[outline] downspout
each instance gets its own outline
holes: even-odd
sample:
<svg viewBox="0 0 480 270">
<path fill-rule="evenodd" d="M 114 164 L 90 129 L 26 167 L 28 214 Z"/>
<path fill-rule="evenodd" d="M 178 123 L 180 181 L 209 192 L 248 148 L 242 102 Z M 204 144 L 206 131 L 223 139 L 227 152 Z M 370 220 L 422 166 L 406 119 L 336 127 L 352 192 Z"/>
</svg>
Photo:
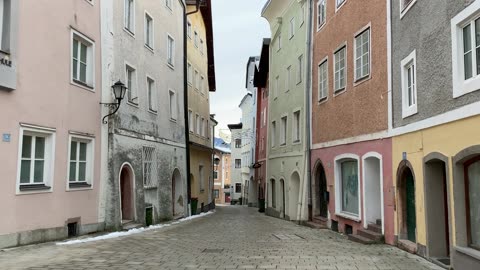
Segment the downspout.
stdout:
<svg viewBox="0 0 480 270">
<path fill-rule="evenodd" d="M 311 221 L 313 216 L 312 215 L 313 208 L 312 203 L 312 190 L 311 167 L 311 119 L 311 111 L 312 79 L 312 50 L 313 52 L 312 39 L 313 23 L 312 16 L 313 18 L 312 0 L 308 0 L 309 9 L 308 10 L 309 14 L 308 18 L 307 43 L 307 73 L 306 86 L 307 90 L 306 99 L 305 113 L 306 121 L 306 154 L 307 160 L 306 165 L 308 188 L 308 220 Z"/>
</svg>

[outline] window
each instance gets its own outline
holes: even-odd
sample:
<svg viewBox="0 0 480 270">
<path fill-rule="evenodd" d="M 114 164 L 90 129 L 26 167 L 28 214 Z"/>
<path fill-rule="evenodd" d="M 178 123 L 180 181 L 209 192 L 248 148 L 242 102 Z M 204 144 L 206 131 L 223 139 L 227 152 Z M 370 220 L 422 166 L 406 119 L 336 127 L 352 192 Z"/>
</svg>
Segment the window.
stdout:
<svg viewBox="0 0 480 270">
<path fill-rule="evenodd" d="M 300 20 L 300 27 L 303 26 L 303 25 L 305 21 L 305 17 L 306 9 L 305 4 L 302 4 L 302 5 L 299 12 L 300 12 L 299 16 Z"/>
<path fill-rule="evenodd" d="M 70 140 L 69 158 L 68 179 L 70 187 L 79 186 L 90 186 L 93 178 L 93 162 L 93 143 L 91 139 L 87 138 L 81 138 L 71 137 Z"/>
<path fill-rule="evenodd" d="M 188 84 L 191 85 L 193 84 L 193 77 L 192 66 L 189 62 L 187 65 L 187 70 Z"/>
<path fill-rule="evenodd" d="M 370 72 L 370 29 L 367 29 L 355 37 L 355 80 L 359 80 L 369 76 Z"/>
<path fill-rule="evenodd" d="M 400 0 L 400 18 L 404 18 L 402 17 L 409 11 L 416 1 L 417 0 Z"/>
<path fill-rule="evenodd" d="M 289 39 L 292 39 L 295 33 L 295 18 L 292 18 L 289 23 Z"/>
<path fill-rule="evenodd" d="M 301 55 L 298 57 L 298 61 L 297 76 L 297 84 L 298 84 L 302 82 L 303 74 L 303 55 Z"/>
<path fill-rule="evenodd" d="M 134 0 L 125 0 L 124 7 L 125 14 L 124 15 L 125 25 L 125 29 L 129 31 L 129 32 L 133 34 L 135 32 L 134 29 L 135 26 L 134 25 L 135 18 L 134 17 Z"/>
<path fill-rule="evenodd" d="M 149 187 L 155 186 L 156 181 L 157 177 L 157 169 L 155 159 L 156 159 L 155 148 L 151 147 L 148 147 L 144 146 L 143 149 L 142 153 L 143 169 L 143 180 L 144 186 Z"/>
<path fill-rule="evenodd" d="M 192 110 L 189 110 L 189 131 L 192 133 L 194 133 L 194 129 L 193 114 Z"/>
<path fill-rule="evenodd" d="M 282 48 L 282 44 L 281 41 L 282 41 L 281 37 L 281 33 L 279 33 L 277 39 L 277 52 Z"/>
<path fill-rule="evenodd" d="M 300 111 L 297 111 L 293 113 L 293 142 L 295 143 L 300 142 Z"/>
<path fill-rule="evenodd" d="M 10 48 L 10 36 L 11 16 L 10 12 L 11 6 L 11 0 L 0 0 L 0 51 L 7 52 L 7 54 Z"/>
<path fill-rule="evenodd" d="M 279 77 L 278 75 L 275 79 L 275 84 L 273 90 L 273 97 L 275 100 L 278 96 L 278 93 L 280 89 L 279 88 L 280 84 L 279 81 Z"/>
<path fill-rule="evenodd" d="M 205 80 L 204 76 L 200 76 L 200 90 L 201 94 L 204 94 L 205 90 Z"/>
<path fill-rule="evenodd" d="M 200 135 L 200 117 L 197 113 L 195 118 L 196 130 L 196 134 L 199 135 Z"/>
<path fill-rule="evenodd" d="M 175 42 L 173 38 L 169 35 L 167 37 L 167 63 L 171 66 L 173 67 L 175 62 Z"/>
<path fill-rule="evenodd" d="M 172 0 L 165 0 L 166 6 L 168 8 L 171 10 L 172 10 Z"/>
<path fill-rule="evenodd" d="M 335 69 L 335 92 L 337 92 L 345 89 L 346 81 L 346 48 L 344 45 L 343 47 L 336 51 L 334 55 Z"/>
<path fill-rule="evenodd" d="M 214 195 L 216 199 L 219 199 L 219 190 L 217 189 L 214 190 Z"/>
<path fill-rule="evenodd" d="M 147 84 L 148 98 L 148 102 L 149 106 L 148 109 L 153 112 L 156 112 L 157 110 L 156 93 L 155 84 L 153 79 L 147 77 Z"/>
<path fill-rule="evenodd" d="M 271 147 L 274 148 L 276 143 L 275 139 L 276 137 L 276 123 L 274 120 L 272 123 L 271 138 Z"/>
<path fill-rule="evenodd" d="M 480 189 L 480 160 L 477 158 L 472 161 L 466 163 L 465 168 L 466 175 L 465 176 L 466 204 L 467 214 L 466 212 L 467 222 L 467 229 L 468 243 L 470 247 L 480 250 L 480 230 L 477 229 L 480 228 L 480 215 L 477 214 L 480 212 L 480 195 L 478 192 Z"/>
<path fill-rule="evenodd" d="M 214 179 L 218 179 L 218 171 L 217 171 L 212 172 L 214 173 Z"/>
<path fill-rule="evenodd" d="M 341 205 L 341 212 L 343 212 L 357 216 L 359 215 L 359 192 L 358 188 L 359 184 L 358 175 L 358 161 L 353 159 L 347 159 L 345 160 L 338 161 L 340 166 L 339 167 L 340 180 L 339 184 L 341 188 L 340 187 Z"/>
<path fill-rule="evenodd" d="M 235 159 L 235 168 L 241 168 L 241 159 Z"/>
<path fill-rule="evenodd" d="M 177 99 L 176 94 L 173 90 L 169 90 L 169 97 L 170 119 L 175 120 L 177 119 Z"/>
<path fill-rule="evenodd" d="M 240 183 L 236 183 L 235 186 L 235 193 L 241 193 L 242 191 L 242 184 Z"/>
<path fill-rule="evenodd" d="M 280 141 L 280 145 L 286 145 L 287 129 L 287 116 L 285 116 L 281 118 L 281 126 Z"/>
<path fill-rule="evenodd" d="M 72 83 L 89 88 L 94 88 L 94 43 L 89 39 L 85 36 L 77 32 L 72 30 Z"/>
<path fill-rule="evenodd" d="M 194 31 L 194 43 L 195 47 L 199 48 L 198 47 L 199 43 L 199 36 L 197 31 Z"/>
<path fill-rule="evenodd" d="M 202 55 L 204 52 L 204 43 L 203 39 L 200 39 L 200 51 Z"/>
<path fill-rule="evenodd" d="M 337 9 L 341 7 L 346 0 L 335 0 L 336 2 L 336 7 Z"/>
<path fill-rule="evenodd" d="M 326 99 L 327 99 L 328 93 L 328 61 L 326 60 L 318 66 L 318 101 L 322 101 Z"/>
<path fill-rule="evenodd" d="M 275 180 L 272 179 L 271 182 L 271 198 L 272 208 L 276 208 L 276 193 Z"/>
<path fill-rule="evenodd" d="M 135 69 L 131 67 L 128 65 L 126 65 L 126 79 L 127 85 L 125 86 L 129 89 L 127 89 L 127 98 L 128 102 L 134 104 L 138 104 L 138 100 L 136 88 L 136 74 Z"/>
<path fill-rule="evenodd" d="M 203 165 L 200 165 L 199 168 L 199 179 L 200 190 L 202 193 L 205 189 L 205 170 Z"/>
<path fill-rule="evenodd" d="M 402 117 L 404 118 L 412 115 L 417 113 L 417 108 L 416 75 L 416 51 L 413 51 L 408 57 L 401 61 L 402 97 Z"/>
<path fill-rule="evenodd" d="M 18 177 L 19 189 L 21 191 L 44 189 L 50 189 L 51 182 L 53 179 L 53 174 L 52 167 L 54 158 L 53 151 L 54 135 L 53 131 L 48 131 L 26 128 L 22 128 L 20 132 L 20 138 L 19 169 Z"/>
<path fill-rule="evenodd" d="M 192 25 L 190 20 L 188 20 L 187 25 L 187 35 L 189 39 L 192 39 Z"/>
<path fill-rule="evenodd" d="M 317 30 L 318 30 L 325 24 L 326 20 L 326 0 L 320 0 L 318 1 L 317 10 Z"/>
<path fill-rule="evenodd" d="M 242 144 L 241 139 L 235 139 L 235 148 L 241 148 Z"/>
<path fill-rule="evenodd" d="M 210 129 L 211 127 L 209 125 L 209 120 L 206 120 L 206 136 L 209 140 L 210 136 Z"/>
<path fill-rule="evenodd" d="M 145 13 L 145 44 L 149 49 L 153 49 L 154 34 L 153 33 L 153 20 L 151 16 L 149 14 Z"/>
<path fill-rule="evenodd" d="M 266 108 L 264 108 L 263 111 L 263 126 L 267 125 L 266 124 L 267 115 Z"/>
<path fill-rule="evenodd" d="M 206 130 L 205 125 L 205 120 L 202 116 L 201 121 L 201 136 L 204 137 L 205 137 L 205 130 L 206 132 L 205 128 Z"/>
<path fill-rule="evenodd" d="M 199 73 L 196 69 L 194 75 L 194 85 L 196 90 L 199 90 Z"/>
<path fill-rule="evenodd" d="M 291 82 L 291 66 L 289 66 L 288 68 L 287 66 L 286 82 L 286 86 L 285 84 L 286 90 L 285 90 L 286 92 L 290 90 Z"/>
</svg>

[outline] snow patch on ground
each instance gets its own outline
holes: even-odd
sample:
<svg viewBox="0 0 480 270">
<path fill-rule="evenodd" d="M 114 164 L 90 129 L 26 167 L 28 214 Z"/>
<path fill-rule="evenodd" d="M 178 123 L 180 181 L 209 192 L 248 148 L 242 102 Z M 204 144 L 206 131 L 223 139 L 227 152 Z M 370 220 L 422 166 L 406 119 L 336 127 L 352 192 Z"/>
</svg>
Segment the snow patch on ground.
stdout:
<svg viewBox="0 0 480 270">
<path fill-rule="evenodd" d="M 187 221 L 195 219 L 209 215 L 214 213 L 214 211 L 209 211 L 211 212 L 202 213 L 198 215 L 191 216 L 180 219 L 171 223 L 163 224 L 152 225 L 148 227 L 136 228 L 126 231 L 109 233 L 109 234 L 89 238 L 73 240 L 64 242 L 59 242 L 55 245 L 70 245 L 90 242 L 103 240 L 116 238 L 130 235 L 137 234 L 147 231 L 168 227 Z"/>
</svg>

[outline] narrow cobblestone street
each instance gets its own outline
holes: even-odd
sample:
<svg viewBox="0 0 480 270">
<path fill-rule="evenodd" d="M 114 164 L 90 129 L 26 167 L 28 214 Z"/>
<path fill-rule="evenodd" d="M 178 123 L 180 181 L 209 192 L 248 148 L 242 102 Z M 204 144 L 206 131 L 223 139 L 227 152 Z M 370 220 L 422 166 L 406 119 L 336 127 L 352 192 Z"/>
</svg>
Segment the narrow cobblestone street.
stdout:
<svg viewBox="0 0 480 270">
<path fill-rule="evenodd" d="M 252 208 L 228 206 L 229 207 L 218 207 L 215 214 L 161 229 L 124 237 L 80 244 L 59 246 L 52 243 L 22 247 L 0 252 L 0 269 L 135 269 L 282 269 L 441 269 L 419 257 L 406 253 L 394 247 L 383 245 L 367 246 L 348 241 L 344 236 L 327 230 L 316 230 L 259 214 Z"/>
</svg>

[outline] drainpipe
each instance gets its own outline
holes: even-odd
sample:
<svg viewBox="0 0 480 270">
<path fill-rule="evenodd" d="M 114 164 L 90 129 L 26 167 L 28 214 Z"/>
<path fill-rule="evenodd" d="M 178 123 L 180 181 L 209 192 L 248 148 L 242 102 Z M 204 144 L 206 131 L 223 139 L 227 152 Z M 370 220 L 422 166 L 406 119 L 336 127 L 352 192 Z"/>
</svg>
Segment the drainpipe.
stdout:
<svg viewBox="0 0 480 270">
<path fill-rule="evenodd" d="M 312 53 L 313 49 L 312 42 L 312 37 L 313 21 L 311 16 L 308 16 L 309 20 L 308 24 L 307 37 L 307 44 L 306 42 L 307 50 L 307 73 L 306 86 L 307 90 L 305 111 L 306 119 L 306 154 L 307 160 L 306 165 L 308 188 L 308 218 L 311 222 L 313 216 L 312 215 L 313 208 L 312 203 L 312 194 L 311 159 L 311 119 L 311 99 L 312 91 L 311 87 L 312 83 Z M 307 0 L 309 8 L 308 11 L 310 15 L 312 14 L 312 0 Z"/>
</svg>

